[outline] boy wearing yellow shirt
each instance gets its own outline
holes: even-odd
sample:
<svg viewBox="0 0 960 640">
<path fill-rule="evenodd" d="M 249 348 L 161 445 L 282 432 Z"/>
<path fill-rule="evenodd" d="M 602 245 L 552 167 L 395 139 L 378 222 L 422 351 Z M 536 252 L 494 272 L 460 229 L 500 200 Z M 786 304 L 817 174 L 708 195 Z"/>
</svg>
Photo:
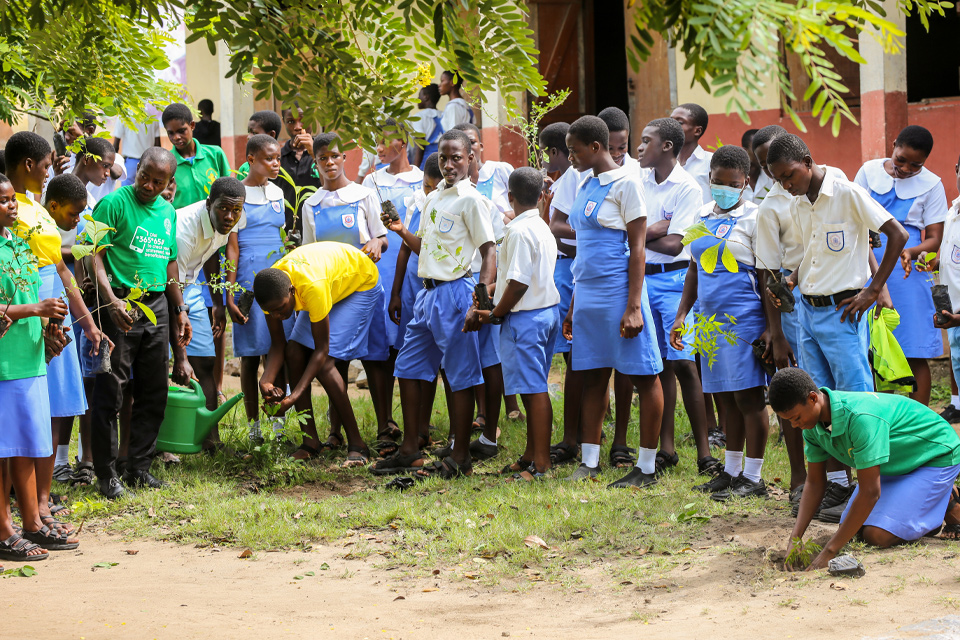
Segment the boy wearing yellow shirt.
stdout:
<svg viewBox="0 0 960 640">
<path fill-rule="evenodd" d="M 273 267 L 259 271 L 254 279 L 253 288 L 256 301 L 267 315 L 271 343 L 260 385 L 261 394 L 267 404 L 276 404 L 279 416 L 292 406 L 308 413 L 304 440 L 294 458 L 305 459 L 318 455 L 320 443 L 312 413 L 310 386 L 314 377 L 323 386 L 333 407 L 342 419 L 348 443 L 348 457 L 345 466 L 365 465 L 370 453 L 360 434 L 347 392 L 345 380 L 336 367 L 338 363 L 366 357 L 371 341 L 371 321 L 381 307 L 383 291 L 376 266 L 363 252 L 351 245 L 335 242 L 316 242 L 296 249 L 279 260 Z M 300 310 L 292 339 L 309 328 L 315 347 L 311 354 L 299 342 L 287 341 L 282 322 Z M 297 381 L 289 396 L 273 382 L 286 362 L 290 379 Z"/>
</svg>

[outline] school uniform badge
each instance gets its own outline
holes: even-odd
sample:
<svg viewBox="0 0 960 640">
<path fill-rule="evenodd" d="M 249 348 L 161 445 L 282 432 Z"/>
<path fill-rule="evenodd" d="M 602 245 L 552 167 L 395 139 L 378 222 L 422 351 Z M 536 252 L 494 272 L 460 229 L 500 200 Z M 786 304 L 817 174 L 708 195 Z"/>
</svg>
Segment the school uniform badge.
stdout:
<svg viewBox="0 0 960 640">
<path fill-rule="evenodd" d="M 281 202 L 282 201 L 272 201 L 272 207 L 276 213 L 281 213 L 283 210 L 283 206 Z"/>
<path fill-rule="evenodd" d="M 672 220 L 672 218 L 674 214 L 674 212 L 670 211 L 665 211 L 662 213 L 664 221 L 665 220 Z"/>
<path fill-rule="evenodd" d="M 829 249 L 835 252 L 842 251 L 845 245 L 844 231 L 834 231 L 832 232 L 827 232 L 826 237 L 826 242 Z"/>
<path fill-rule="evenodd" d="M 450 232 L 454 224 L 454 220 L 445 216 L 441 218 L 438 226 L 440 233 L 446 233 Z"/>
<path fill-rule="evenodd" d="M 732 228 L 734 226 L 728 223 L 723 223 L 718 226 L 717 230 L 716 235 L 724 239 Z"/>
<path fill-rule="evenodd" d="M 585 217 L 590 217 L 594 211 L 597 205 L 597 201 L 588 201 L 584 209 L 584 213 Z"/>
<path fill-rule="evenodd" d="M 341 215 L 342 224 L 344 228 L 354 228 L 356 221 L 355 214 L 351 213 L 346 213 Z"/>
<path fill-rule="evenodd" d="M 960 248 L 954 243 L 951 254 L 951 259 L 954 264 L 960 264 Z"/>
</svg>

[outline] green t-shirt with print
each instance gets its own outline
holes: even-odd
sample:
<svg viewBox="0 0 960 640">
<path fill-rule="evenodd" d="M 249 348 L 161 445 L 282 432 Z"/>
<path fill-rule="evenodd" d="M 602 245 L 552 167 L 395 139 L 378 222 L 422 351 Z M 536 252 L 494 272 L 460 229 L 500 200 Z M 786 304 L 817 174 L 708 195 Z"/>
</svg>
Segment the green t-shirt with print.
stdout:
<svg viewBox="0 0 960 640">
<path fill-rule="evenodd" d="M 229 163 L 225 153 L 220 147 L 201 144 L 195 141 L 196 147 L 196 156 L 187 159 L 183 158 L 174 147 L 173 153 L 177 161 L 176 179 L 177 189 L 172 206 L 178 209 L 206 199 L 209 194 L 210 186 L 218 178 L 232 175 Z"/>
<path fill-rule="evenodd" d="M 141 204 L 136 197 L 133 185 L 122 187 L 100 200 L 95 207 L 92 214 L 93 219 L 115 229 L 104 236 L 101 244 L 113 245 L 103 251 L 105 267 L 114 287 L 138 287 L 148 291 L 162 291 L 166 285 L 168 263 L 177 259 L 176 222 L 176 211 L 172 205 L 159 196 L 150 204 Z"/>
<path fill-rule="evenodd" d="M 46 374 L 41 320 L 38 316 L 16 320 L 0 340 L 0 381 L 15 380 L 36 377 Z M 10 238 L 0 237 L 0 264 L 4 267 L 12 266 L 21 281 L 16 283 L 8 272 L 0 272 L 0 287 L 3 293 L 3 309 L 9 296 L 12 296 L 11 305 L 34 304 L 38 302 L 39 286 L 40 280 L 33 255 L 27 243 L 15 235 Z"/>
<path fill-rule="evenodd" d="M 854 468 L 861 469 L 879 466 L 881 475 L 895 476 L 907 474 L 923 466 L 944 467 L 960 464 L 960 439 L 953 427 L 928 407 L 905 396 L 867 392 L 843 392 L 822 388 L 830 400 L 831 422 L 828 429 L 821 422 L 811 429 L 804 430 L 805 454 L 809 462 L 826 462 L 830 456 Z"/>
</svg>

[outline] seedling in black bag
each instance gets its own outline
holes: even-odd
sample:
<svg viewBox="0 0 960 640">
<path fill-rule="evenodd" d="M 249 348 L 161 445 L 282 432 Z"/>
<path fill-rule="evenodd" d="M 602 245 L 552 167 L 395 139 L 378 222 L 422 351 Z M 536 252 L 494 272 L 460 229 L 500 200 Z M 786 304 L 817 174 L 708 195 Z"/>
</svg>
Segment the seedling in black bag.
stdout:
<svg viewBox="0 0 960 640">
<path fill-rule="evenodd" d="M 487 285 L 483 283 L 477 283 L 474 288 L 474 292 L 477 300 L 477 306 L 479 310 L 492 311 L 494 308 L 493 302 L 489 296 Z"/>
</svg>

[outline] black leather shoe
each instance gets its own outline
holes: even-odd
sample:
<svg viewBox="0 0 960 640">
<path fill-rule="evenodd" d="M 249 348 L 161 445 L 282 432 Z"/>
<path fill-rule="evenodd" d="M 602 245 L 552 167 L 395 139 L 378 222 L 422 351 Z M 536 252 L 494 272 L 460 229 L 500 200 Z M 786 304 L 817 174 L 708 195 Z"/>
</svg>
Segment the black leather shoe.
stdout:
<svg viewBox="0 0 960 640">
<path fill-rule="evenodd" d="M 121 497 L 126 493 L 119 479 L 115 476 L 112 475 L 104 478 L 98 478 L 98 488 L 102 495 L 108 499 L 113 500 Z"/>
<path fill-rule="evenodd" d="M 123 482 L 127 485 L 134 488 L 149 488 L 158 489 L 164 487 L 164 483 L 145 470 L 129 470 L 123 474 Z"/>
</svg>

